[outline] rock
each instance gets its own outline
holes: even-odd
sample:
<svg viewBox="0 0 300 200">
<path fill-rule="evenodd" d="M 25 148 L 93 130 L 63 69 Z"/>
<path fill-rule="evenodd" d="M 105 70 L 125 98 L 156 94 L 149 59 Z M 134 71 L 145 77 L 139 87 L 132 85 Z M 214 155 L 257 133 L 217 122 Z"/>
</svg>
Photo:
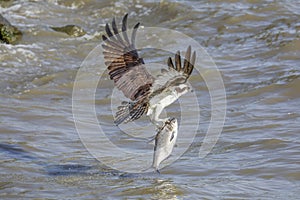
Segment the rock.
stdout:
<svg viewBox="0 0 300 200">
<path fill-rule="evenodd" d="M 14 5 L 14 1 L 16 0 L 0 0 L 0 7 L 5 8 L 6 8 L 10 7 Z"/>
<path fill-rule="evenodd" d="M 58 32 L 62 32 L 68 34 L 70 36 L 75 37 L 79 37 L 85 35 L 86 33 L 81 27 L 74 25 L 65 25 L 67 26 L 59 27 L 50 27 L 54 30 Z"/>
<path fill-rule="evenodd" d="M 0 14 L 0 43 L 14 44 L 16 43 L 21 39 L 22 35 L 21 31 L 19 31 L 16 27 L 11 25 L 9 21 L 7 20 Z"/>
</svg>

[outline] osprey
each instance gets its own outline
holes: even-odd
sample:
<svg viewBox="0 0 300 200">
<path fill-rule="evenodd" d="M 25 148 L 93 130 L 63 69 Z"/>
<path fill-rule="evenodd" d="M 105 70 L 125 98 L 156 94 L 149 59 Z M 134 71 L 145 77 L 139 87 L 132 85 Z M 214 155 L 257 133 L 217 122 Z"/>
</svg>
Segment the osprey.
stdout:
<svg viewBox="0 0 300 200">
<path fill-rule="evenodd" d="M 175 56 L 175 65 L 173 62 L 171 57 L 168 58 L 168 69 L 162 69 L 161 74 L 156 77 L 154 77 L 145 69 L 143 58 L 139 57 L 135 44 L 136 33 L 140 23 L 137 23 L 133 28 L 130 40 L 127 33 L 127 19 L 128 13 L 123 17 L 121 33 L 118 29 L 114 17 L 111 27 L 107 24 L 105 28 L 107 36 L 101 35 L 104 42 L 102 45 L 105 64 L 108 68 L 110 79 L 112 79 L 119 90 L 123 92 L 124 96 L 131 100 L 127 102 L 123 101 L 121 106 L 119 106 L 115 118 L 115 124 L 117 125 L 138 119 L 144 114 L 150 117 L 151 122 L 160 127 L 160 123 L 164 124 L 169 119 L 160 119 L 159 116 L 165 107 L 169 106 L 181 96 L 191 90 L 191 86 L 187 81 L 193 70 L 196 57 L 196 53 L 194 51 L 191 57 L 191 47 L 189 46 L 186 51 L 185 58 L 182 66 L 180 53 L 178 50 Z"/>
</svg>

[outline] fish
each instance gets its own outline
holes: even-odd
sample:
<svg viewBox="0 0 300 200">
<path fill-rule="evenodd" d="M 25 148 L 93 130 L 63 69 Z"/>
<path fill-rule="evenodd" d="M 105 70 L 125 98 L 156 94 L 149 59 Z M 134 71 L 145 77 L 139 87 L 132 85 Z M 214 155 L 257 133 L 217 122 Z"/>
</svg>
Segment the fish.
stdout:
<svg viewBox="0 0 300 200">
<path fill-rule="evenodd" d="M 159 168 L 160 163 L 167 159 L 173 151 L 173 146 L 174 148 L 177 139 L 178 129 L 178 123 L 176 118 L 169 118 L 158 131 L 155 137 L 155 143 L 154 150 L 152 167 L 156 170 L 156 172 L 160 173 Z"/>
</svg>

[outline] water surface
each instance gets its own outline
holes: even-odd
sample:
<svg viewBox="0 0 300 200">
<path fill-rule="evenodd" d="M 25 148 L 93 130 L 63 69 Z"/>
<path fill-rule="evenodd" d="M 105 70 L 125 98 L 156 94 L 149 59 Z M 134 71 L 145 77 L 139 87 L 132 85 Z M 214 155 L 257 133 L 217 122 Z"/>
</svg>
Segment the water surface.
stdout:
<svg viewBox="0 0 300 200">
<path fill-rule="evenodd" d="M 1 199 L 17 198 L 70 199 L 287 199 L 297 199 L 300 195 L 300 142 L 300 92 L 300 20 L 300 4 L 297 0 L 267 1 L 246 0 L 242 1 L 223 0 L 219 1 L 186 1 L 180 2 L 166 1 L 154 3 L 146 0 L 132 1 L 100 1 L 94 0 L 58 1 L 25 1 L 1 2 L 0 13 L 24 33 L 22 41 L 17 45 L 0 44 L 0 132 L 1 165 L 0 192 Z M 201 112 L 201 120 L 197 136 L 189 149 L 179 160 L 163 169 L 161 175 L 153 174 L 127 174 L 109 168 L 93 158 L 81 142 L 73 121 L 72 108 L 72 93 L 73 83 L 79 66 L 92 49 L 100 43 L 105 24 L 115 17 L 119 20 L 127 11 L 130 15 L 129 26 L 139 21 L 145 26 L 163 27 L 179 31 L 193 38 L 203 46 L 216 63 L 223 77 L 227 95 L 227 116 L 223 131 L 215 147 L 209 155 L 202 159 L 197 156 L 210 120 L 210 98 L 205 83 L 199 74 L 193 74 L 191 80 L 199 100 Z M 110 96 L 113 85 L 108 79 L 96 93 L 96 108 L 99 118 L 111 140 L 133 151 L 148 151 L 151 147 L 136 139 L 131 139 L 121 134 L 118 128 L 112 124 L 113 119 L 110 107 Z M 73 38 L 63 33 L 52 31 L 51 26 L 63 26 L 69 24 L 78 25 L 87 31 L 87 35 L 77 38 Z M 144 53 L 148 60 L 165 62 L 166 56 L 153 51 Z M 179 115 L 176 104 L 167 109 L 175 115 Z M 188 105 L 189 94 L 181 100 Z M 146 118 L 139 123 L 146 123 Z"/>
</svg>

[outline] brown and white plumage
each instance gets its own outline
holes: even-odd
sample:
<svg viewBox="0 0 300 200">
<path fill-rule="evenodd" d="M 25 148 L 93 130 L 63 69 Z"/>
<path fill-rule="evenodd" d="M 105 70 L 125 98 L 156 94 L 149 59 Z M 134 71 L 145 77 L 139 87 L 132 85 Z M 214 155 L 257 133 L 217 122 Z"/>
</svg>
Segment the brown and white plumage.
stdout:
<svg viewBox="0 0 300 200">
<path fill-rule="evenodd" d="M 125 96 L 131 100 L 134 101 L 141 95 L 149 91 L 150 87 L 155 79 L 148 72 L 145 68 L 143 59 L 139 57 L 139 56 L 135 47 L 135 42 L 136 32 L 139 26 L 139 22 L 134 26 L 133 30 L 130 41 L 127 34 L 127 15 L 125 15 L 123 19 L 122 31 L 123 32 L 119 33 L 114 18 L 112 24 L 113 33 L 107 23 L 105 29 L 108 37 L 103 35 L 104 44 L 102 44 L 105 63 L 108 67 L 109 74 L 111 79 L 113 79 L 117 88 L 122 91 Z"/>
<path fill-rule="evenodd" d="M 181 63 L 181 58 L 179 50 L 175 56 L 175 66 L 170 56 L 168 60 L 169 69 L 162 69 L 162 73 L 156 78 L 151 75 L 145 68 L 143 59 L 139 56 L 135 46 L 135 38 L 139 23 L 134 26 L 130 41 L 127 32 L 127 19 L 128 15 L 127 14 L 123 17 L 121 32 L 119 32 L 114 18 L 110 27 L 107 23 L 105 28 L 107 36 L 103 35 L 103 53 L 110 77 L 114 82 L 117 88 L 123 92 L 124 96 L 132 100 L 128 102 L 122 102 L 122 105 L 118 107 L 115 122 L 118 125 L 123 122 L 132 121 L 139 118 L 145 113 L 150 117 L 151 121 L 157 125 L 165 120 L 159 119 L 159 115 L 164 108 L 172 103 L 178 98 L 189 90 L 191 86 L 186 82 L 192 72 L 195 61 L 195 53 L 194 51 L 191 57 L 191 47 L 189 46 L 186 53 L 183 65 Z"/>
</svg>

